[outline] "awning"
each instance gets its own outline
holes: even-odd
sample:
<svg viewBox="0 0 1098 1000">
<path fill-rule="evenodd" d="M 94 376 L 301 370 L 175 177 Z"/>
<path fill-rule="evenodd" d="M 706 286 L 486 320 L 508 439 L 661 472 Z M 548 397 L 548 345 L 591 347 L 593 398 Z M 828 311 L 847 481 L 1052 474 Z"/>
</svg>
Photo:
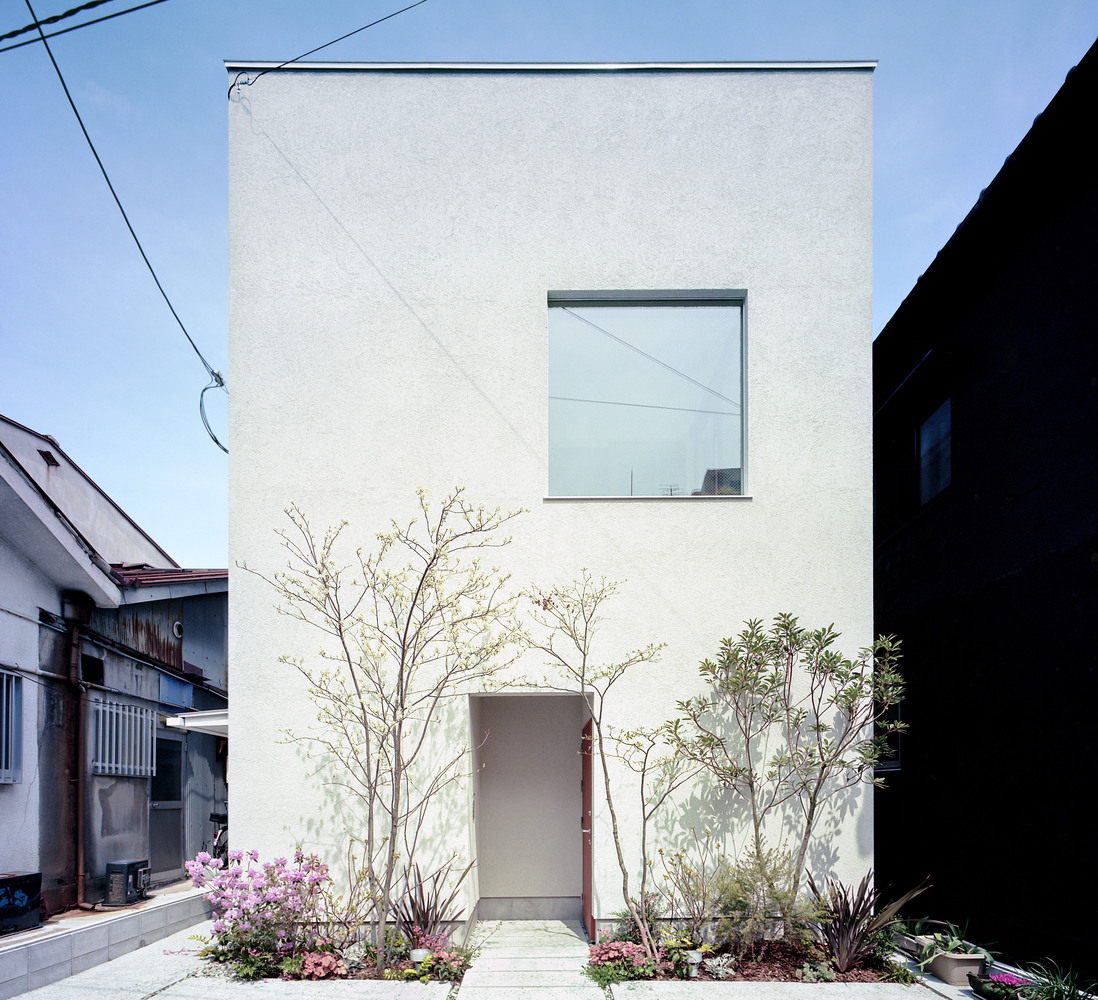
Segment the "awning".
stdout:
<svg viewBox="0 0 1098 1000">
<path fill-rule="evenodd" d="M 226 738 L 228 737 L 228 708 L 223 709 L 186 713 L 165 719 L 167 726 L 190 732 L 204 733 Z"/>
</svg>

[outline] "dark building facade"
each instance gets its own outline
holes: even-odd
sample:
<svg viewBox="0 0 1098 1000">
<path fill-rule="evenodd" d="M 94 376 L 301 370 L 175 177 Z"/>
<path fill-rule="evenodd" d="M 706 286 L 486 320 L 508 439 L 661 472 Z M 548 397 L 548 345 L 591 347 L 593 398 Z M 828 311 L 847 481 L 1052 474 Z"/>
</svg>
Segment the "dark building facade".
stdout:
<svg viewBox="0 0 1098 1000">
<path fill-rule="evenodd" d="M 1094 824 L 1098 598 L 1098 173 L 1093 136 L 1098 119 L 1098 44 L 1087 53 L 881 333 L 874 348 L 875 628 L 903 640 L 908 694 L 901 711 L 910 728 L 887 788 L 876 793 L 877 882 L 901 891 L 929 874 L 934 886 L 916 905 L 939 918 L 968 922 L 970 939 L 996 945 L 1006 961 L 1025 962 L 1048 956 L 1098 974 Z"/>
</svg>

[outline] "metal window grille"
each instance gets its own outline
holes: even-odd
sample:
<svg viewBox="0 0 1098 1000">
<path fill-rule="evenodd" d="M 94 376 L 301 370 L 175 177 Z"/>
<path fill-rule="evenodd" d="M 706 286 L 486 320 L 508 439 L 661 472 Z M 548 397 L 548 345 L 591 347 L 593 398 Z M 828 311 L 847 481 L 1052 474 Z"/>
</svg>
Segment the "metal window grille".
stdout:
<svg viewBox="0 0 1098 1000">
<path fill-rule="evenodd" d="M 21 677 L 7 672 L 0 672 L 0 784 L 21 782 L 22 726 Z"/>
<path fill-rule="evenodd" d="M 92 773 L 125 776 L 150 776 L 155 774 L 155 711 L 150 708 L 95 699 L 93 703 L 94 714 L 92 768 Z"/>
</svg>

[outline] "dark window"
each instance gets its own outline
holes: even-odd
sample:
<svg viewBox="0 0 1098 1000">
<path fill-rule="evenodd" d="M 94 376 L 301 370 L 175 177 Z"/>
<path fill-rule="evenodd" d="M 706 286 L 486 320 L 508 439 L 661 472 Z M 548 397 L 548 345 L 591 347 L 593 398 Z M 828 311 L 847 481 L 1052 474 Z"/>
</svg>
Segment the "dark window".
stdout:
<svg viewBox="0 0 1098 1000">
<path fill-rule="evenodd" d="M 87 655 L 81 655 L 81 672 L 82 678 L 86 683 L 102 686 L 104 685 L 104 663 L 103 659 L 94 657 Z"/>
<path fill-rule="evenodd" d="M 949 398 L 919 426 L 917 434 L 917 450 L 919 466 L 919 491 L 920 503 L 924 504 L 948 487 L 951 481 L 951 400 Z"/>
</svg>

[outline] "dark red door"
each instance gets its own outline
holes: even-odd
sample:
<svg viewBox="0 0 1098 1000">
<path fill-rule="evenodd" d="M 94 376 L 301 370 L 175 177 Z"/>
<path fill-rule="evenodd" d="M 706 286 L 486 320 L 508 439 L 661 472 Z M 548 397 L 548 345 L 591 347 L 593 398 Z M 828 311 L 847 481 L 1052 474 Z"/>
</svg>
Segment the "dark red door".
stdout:
<svg viewBox="0 0 1098 1000">
<path fill-rule="evenodd" d="M 581 734 L 582 790 L 581 838 L 582 850 L 582 876 L 581 907 L 582 919 L 589 938 L 593 943 L 595 939 L 595 929 L 593 913 L 592 884 L 592 723 L 589 719 Z"/>
</svg>

